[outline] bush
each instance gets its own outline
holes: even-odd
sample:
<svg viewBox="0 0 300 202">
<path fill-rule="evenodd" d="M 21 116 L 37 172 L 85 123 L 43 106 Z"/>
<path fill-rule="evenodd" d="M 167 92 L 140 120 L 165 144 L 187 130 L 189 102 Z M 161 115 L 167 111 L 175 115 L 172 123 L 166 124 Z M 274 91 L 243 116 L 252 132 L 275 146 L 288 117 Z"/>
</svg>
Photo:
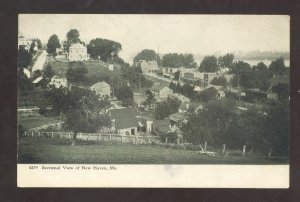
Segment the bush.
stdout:
<svg viewBox="0 0 300 202">
<path fill-rule="evenodd" d="M 162 142 L 165 142 L 167 137 L 168 141 L 166 142 L 171 143 L 177 143 L 178 134 L 175 132 L 171 132 L 173 133 L 161 134 L 160 137 Z"/>
</svg>

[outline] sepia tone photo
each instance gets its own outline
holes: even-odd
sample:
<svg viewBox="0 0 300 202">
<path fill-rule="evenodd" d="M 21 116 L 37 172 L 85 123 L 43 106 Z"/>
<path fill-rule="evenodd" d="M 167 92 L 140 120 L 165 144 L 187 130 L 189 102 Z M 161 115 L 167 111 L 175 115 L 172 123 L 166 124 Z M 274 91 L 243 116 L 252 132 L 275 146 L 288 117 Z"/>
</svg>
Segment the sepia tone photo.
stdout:
<svg viewBox="0 0 300 202">
<path fill-rule="evenodd" d="M 37 163 L 58 164 L 65 163 L 104 164 L 289 164 L 289 109 L 290 103 L 289 16 L 179 15 L 88 15 L 20 14 L 19 18 L 18 59 L 18 163 L 23 164 Z"/>
<path fill-rule="evenodd" d="M 142 164 L 155 165 L 159 164 L 186 165 L 289 165 L 290 105 L 290 16 L 270 15 L 142 15 L 20 14 L 18 27 L 18 95 L 17 99 L 18 127 L 18 164 Z"/>
</svg>

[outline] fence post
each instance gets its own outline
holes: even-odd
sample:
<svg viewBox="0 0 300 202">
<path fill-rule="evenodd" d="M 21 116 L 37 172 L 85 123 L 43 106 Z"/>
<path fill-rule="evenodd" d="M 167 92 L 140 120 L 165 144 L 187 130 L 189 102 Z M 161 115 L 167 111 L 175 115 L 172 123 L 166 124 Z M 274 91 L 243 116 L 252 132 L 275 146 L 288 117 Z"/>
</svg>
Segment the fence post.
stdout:
<svg viewBox="0 0 300 202">
<path fill-rule="evenodd" d="M 51 135 L 51 136 L 53 140 L 54 133 L 53 135 L 53 131 Z"/>
<path fill-rule="evenodd" d="M 24 136 L 27 136 L 27 131 L 25 131 Z"/>
<path fill-rule="evenodd" d="M 32 138 L 33 136 L 33 130 L 32 132 Z"/>
<path fill-rule="evenodd" d="M 268 157 L 271 157 L 272 152 L 272 148 L 270 148 L 268 152 Z"/>
<path fill-rule="evenodd" d="M 227 144 L 223 144 L 222 154 L 223 153 L 224 154 L 225 153 L 226 145 Z"/>
<path fill-rule="evenodd" d="M 109 141 L 111 141 L 112 137 L 110 133 L 109 136 Z"/>
<path fill-rule="evenodd" d="M 246 149 L 246 145 L 244 145 L 243 148 L 243 156 L 245 156 Z"/>
<path fill-rule="evenodd" d="M 138 135 L 136 135 L 136 144 L 138 144 Z"/>
<path fill-rule="evenodd" d="M 207 141 L 205 141 L 204 150 L 205 152 L 207 148 Z"/>
<path fill-rule="evenodd" d="M 167 145 L 168 141 L 168 137 L 165 138 L 165 142 Z"/>
</svg>

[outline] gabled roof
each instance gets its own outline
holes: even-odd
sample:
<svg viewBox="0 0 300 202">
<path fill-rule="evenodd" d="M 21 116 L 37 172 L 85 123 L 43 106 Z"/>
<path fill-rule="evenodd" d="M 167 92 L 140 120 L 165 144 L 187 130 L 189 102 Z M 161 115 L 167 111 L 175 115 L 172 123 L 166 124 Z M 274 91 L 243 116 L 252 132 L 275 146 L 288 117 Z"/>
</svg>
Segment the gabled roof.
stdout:
<svg viewBox="0 0 300 202">
<path fill-rule="evenodd" d="M 125 119 L 136 118 L 137 115 L 138 117 L 138 111 L 137 113 L 136 109 L 132 108 L 120 108 L 118 109 L 111 109 L 109 110 L 111 118 L 112 119 Z"/>
<path fill-rule="evenodd" d="M 74 44 L 73 43 L 70 47 L 70 49 L 75 48 L 84 48 L 86 47 L 82 44 L 78 43 Z"/>
<path fill-rule="evenodd" d="M 133 118 L 121 119 L 116 119 L 115 122 L 115 128 L 118 129 L 122 129 L 134 127 L 138 127 L 139 126 L 138 121 L 138 119 L 134 117 Z"/>
<path fill-rule="evenodd" d="M 36 84 L 40 82 L 42 80 L 42 76 L 41 76 L 37 78 L 32 82 L 32 83 Z"/>
<path fill-rule="evenodd" d="M 150 90 L 158 92 L 164 88 L 166 86 L 164 86 L 160 84 L 154 84 L 150 89 Z"/>
<path fill-rule="evenodd" d="M 156 92 L 158 92 L 162 90 L 162 89 L 166 88 L 172 91 L 171 89 L 163 85 L 159 84 L 155 84 L 149 89 Z"/>
<path fill-rule="evenodd" d="M 274 86 L 275 85 L 279 83 L 283 84 L 290 85 L 290 77 L 288 76 L 280 76 L 276 75 L 276 76 L 271 78 L 271 82 Z"/>
<path fill-rule="evenodd" d="M 154 130 L 158 133 L 168 133 L 170 130 L 170 120 L 169 120 L 163 119 L 165 120 L 155 120 L 153 124 L 154 128 Z"/>
<path fill-rule="evenodd" d="M 101 90 L 99 89 L 110 87 L 110 85 L 105 82 L 100 82 L 96 83 L 89 88 L 93 88 L 96 89 L 99 90 L 97 89 Z"/>
<path fill-rule="evenodd" d="M 169 117 L 170 120 L 178 122 L 176 121 L 183 121 L 186 117 L 184 114 L 180 113 L 176 112 L 178 113 L 171 114 Z"/>
</svg>

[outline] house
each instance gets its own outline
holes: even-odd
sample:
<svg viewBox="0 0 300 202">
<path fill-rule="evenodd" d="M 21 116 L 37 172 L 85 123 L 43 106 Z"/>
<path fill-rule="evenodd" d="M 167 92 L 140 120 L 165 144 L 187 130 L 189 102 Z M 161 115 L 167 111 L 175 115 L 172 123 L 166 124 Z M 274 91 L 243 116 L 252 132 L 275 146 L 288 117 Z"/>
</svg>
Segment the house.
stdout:
<svg viewBox="0 0 300 202">
<path fill-rule="evenodd" d="M 139 115 L 137 111 L 133 108 L 120 108 L 118 109 L 110 109 L 108 112 L 110 118 L 112 122 L 112 126 L 111 129 L 116 133 L 122 135 L 136 135 L 138 127 L 142 127 L 139 124 L 137 116 Z"/>
<path fill-rule="evenodd" d="M 217 98 L 220 99 L 225 98 L 226 94 L 225 95 L 226 88 L 222 86 L 214 85 L 209 84 L 206 88 L 208 88 L 212 87 L 216 89 L 217 91 Z"/>
<path fill-rule="evenodd" d="M 154 120 L 153 125 L 153 133 L 156 135 L 160 135 L 169 133 L 174 132 L 175 132 L 175 128 L 171 126 L 171 121 L 167 119 L 162 119 L 164 120 Z"/>
<path fill-rule="evenodd" d="M 165 86 L 160 84 L 154 84 L 149 90 L 152 92 L 156 99 L 165 99 L 169 96 L 173 94 L 173 90 L 168 87 Z"/>
<path fill-rule="evenodd" d="M 83 45 L 79 43 L 75 43 L 77 44 L 72 44 L 69 48 L 68 59 L 71 61 L 84 61 L 89 59 L 89 54 L 87 54 L 87 48 Z"/>
<path fill-rule="evenodd" d="M 178 113 L 175 113 L 168 116 L 170 117 L 166 118 L 170 120 L 170 124 L 171 126 L 172 132 L 180 130 L 177 128 L 179 128 L 183 125 L 182 124 L 187 122 L 187 115 L 182 113 L 176 112 Z"/>
<path fill-rule="evenodd" d="M 65 77 L 61 77 L 55 76 L 51 78 L 51 80 L 48 85 L 49 86 L 53 85 L 53 86 L 57 88 L 62 87 L 68 87 L 68 83 L 66 78 Z"/>
<path fill-rule="evenodd" d="M 140 60 L 138 65 L 140 66 L 143 73 L 150 73 L 154 74 L 155 73 L 159 70 L 158 66 L 157 61 L 152 61 Z"/>
<path fill-rule="evenodd" d="M 135 92 L 133 96 L 134 100 L 134 101 L 137 107 L 143 107 L 143 103 L 146 101 L 147 97 L 145 94 L 136 93 Z"/>
<path fill-rule="evenodd" d="M 171 98 L 176 98 L 180 100 L 182 102 L 190 102 L 190 98 L 187 97 L 183 95 L 181 95 L 178 93 L 174 93 L 169 96 Z"/>
<path fill-rule="evenodd" d="M 202 104 L 198 103 L 184 102 L 179 106 L 178 111 L 180 113 L 186 113 L 191 109 L 195 110 L 196 111 L 203 109 L 203 108 Z"/>
<path fill-rule="evenodd" d="M 97 95 L 102 96 L 100 97 L 105 97 L 109 98 L 111 94 L 111 90 L 110 85 L 105 82 L 99 82 L 95 84 L 90 87 L 90 90 L 94 91 L 96 94 Z"/>
</svg>

